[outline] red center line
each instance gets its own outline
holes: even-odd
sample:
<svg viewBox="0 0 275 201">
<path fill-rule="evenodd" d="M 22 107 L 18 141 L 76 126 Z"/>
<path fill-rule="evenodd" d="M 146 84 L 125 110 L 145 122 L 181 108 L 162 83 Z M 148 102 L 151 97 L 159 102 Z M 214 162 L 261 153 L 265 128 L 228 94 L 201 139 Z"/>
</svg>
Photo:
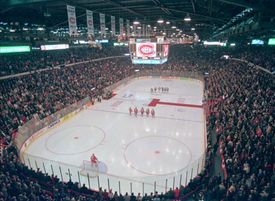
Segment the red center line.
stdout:
<svg viewBox="0 0 275 201">
<path fill-rule="evenodd" d="M 147 105 L 150 106 L 154 107 L 159 104 L 162 105 L 169 105 L 173 106 L 188 107 L 199 108 L 203 108 L 203 106 L 202 105 L 188 104 L 179 103 L 167 102 L 163 102 L 159 100 L 161 99 L 154 99 Z"/>
</svg>

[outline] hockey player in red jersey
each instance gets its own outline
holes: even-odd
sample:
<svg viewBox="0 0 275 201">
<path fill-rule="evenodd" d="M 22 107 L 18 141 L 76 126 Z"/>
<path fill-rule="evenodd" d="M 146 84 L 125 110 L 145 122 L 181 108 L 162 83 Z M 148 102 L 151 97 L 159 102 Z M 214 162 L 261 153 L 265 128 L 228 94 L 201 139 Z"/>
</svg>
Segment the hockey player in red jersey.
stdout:
<svg viewBox="0 0 275 201">
<path fill-rule="evenodd" d="M 155 112 L 153 108 L 151 111 L 152 118 L 153 117 L 155 117 Z"/>
<path fill-rule="evenodd" d="M 90 158 L 92 166 L 97 166 L 98 162 L 98 160 L 96 156 L 94 155 L 96 154 L 92 154 Z"/>
<path fill-rule="evenodd" d="M 148 107 L 146 110 L 146 116 L 148 117 L 150 113 L 150 109 Z"/>
<path fill-rule="evenodd" d="M 131 115 L 133 111 L 131 107 L 129 107 L 129 114 Z"/>
<path fill-rule="evenodd" d="M 137 116 L 138 112 L 138 110 L 136 106 L 134 109 L 135 116 Z"/>
<path fill-rule="evenodd" d="M 141 115 L 142 117 L 144 113 L 144 108 L 142 107 L 140 111 Z"/>
</svg>

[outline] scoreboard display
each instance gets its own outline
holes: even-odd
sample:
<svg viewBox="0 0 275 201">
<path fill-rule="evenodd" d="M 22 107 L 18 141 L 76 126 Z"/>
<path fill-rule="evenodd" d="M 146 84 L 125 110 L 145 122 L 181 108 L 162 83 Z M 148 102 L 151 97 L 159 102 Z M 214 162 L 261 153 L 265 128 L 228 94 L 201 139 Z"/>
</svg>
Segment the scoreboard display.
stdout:
<svg viewBox="0 0 275 201">
<path fill-rule="evenodd" d="M 169 51 L 169 45 L 164 39 L 164 37 L 161 37 L 157 38 L 130 38 L 129 43 L 129 47 L 131 55 L 131 59 L 133 64 L 161 64 L 165 63 L 168 59 Z"/>
</svg>

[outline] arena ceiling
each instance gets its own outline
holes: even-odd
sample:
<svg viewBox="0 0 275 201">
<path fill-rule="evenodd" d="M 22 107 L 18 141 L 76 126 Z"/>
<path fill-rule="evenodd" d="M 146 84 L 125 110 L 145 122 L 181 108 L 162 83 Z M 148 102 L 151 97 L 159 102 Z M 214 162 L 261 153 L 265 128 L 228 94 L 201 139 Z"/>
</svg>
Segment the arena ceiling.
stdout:
<svg viewBox="0 0 275 201">
<path fill-rule="evenodd" d="M 134 20 L 136 19 L 144 23 L 153 25 L 157 20 L 161 18 L 169 21 L 176 26 L 189 27 L 195 27 L 198 33 L 209 33 L 225 24 L 231 19 L 246 8 L 253 8 L 271 16 L 274 8 L 274 0 L 186 0 L 67 0 L 63 1 L 53 0 L 0 0 L 0 19 L 10 21 L 41 23 L 46 25 L 47 27 L 66 26 L 67 24 L 66 4 L 75 5 L 79 24 L 85 24 L 85 9 L 89 9 L 98 13 L 103 13 L 107 15 L 112 15 L 126 19 Z M 192 21 L 187 23 L 183 20 L 186 15 L 190 15 Z M 97 23 L 98 18 L 95 18 L 95 23 Z"/>
</svg>

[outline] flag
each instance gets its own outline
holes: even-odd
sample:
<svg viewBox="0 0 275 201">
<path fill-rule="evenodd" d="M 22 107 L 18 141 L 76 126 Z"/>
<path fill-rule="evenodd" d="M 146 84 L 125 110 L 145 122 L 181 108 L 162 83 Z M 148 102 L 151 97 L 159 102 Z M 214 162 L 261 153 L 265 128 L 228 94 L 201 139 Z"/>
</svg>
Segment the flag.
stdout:
<svg viewBox="0 0 275 201">
<path fill-rule="evenodd" d="M 100 13 L 100 24 L 101 36 L 105 36 L 106 35 L 105 26 L 105 14 Z"/>
<path fill-rule="evenodd" d="M 111 26 L 112 36 L 115 36 L 116 34 L 115 21 L 115 16 L 111 16 Z"/>
<path fill-rule="evenodd" d="M 76 18 L 75 7 L 73 6 L 67 5 L 68 22 L 69 26 L 69 30 L 70 36 L 74 36 L 77 35 L 77 23 Z"/>
<path fill-rule="evenodd" d="M 130 30 L 130 21 L 128 20 L 126 20 L 126 26 L 127 36 L 129 37 L 131 35 Z"/>
<path fill-rule="evenodd" d="M 123 34 L 124 29 L 123 26 L 123 18 L 119 18 L 120 30 L 120 36 L 124 35 Z"/>
<path fill-rule="evenodd" d="M 88 35 L 93 35 L 94 37 L 94 25 L 93 16 L 93 12 L 89 10 L 86 10 L 87 20 L 87 29 Z"/>
</svg>

